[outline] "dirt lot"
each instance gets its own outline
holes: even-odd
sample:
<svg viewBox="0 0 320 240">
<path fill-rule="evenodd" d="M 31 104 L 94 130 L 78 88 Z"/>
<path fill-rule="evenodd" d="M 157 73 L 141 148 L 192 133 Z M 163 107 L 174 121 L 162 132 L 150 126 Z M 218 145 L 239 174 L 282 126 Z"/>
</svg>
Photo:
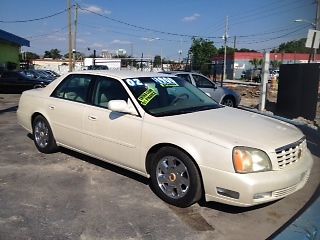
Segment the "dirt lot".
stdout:
<svg viewBox="0 0 320 240">
<path fill-rule="evenodd" d="M 0 240 L 19 239 L 78 239 L 82 240 L 101 239 L 208 239 L 266 239 L 289 220 L 307 204 L 319 196 L 320 152 L 320 136 L 315 130 L 304 126 L 298 126 L 306 133 L 308 140 L 308 145 L 313 154 L 314 164 L 309 181 L 305 188 L 286 198 L 276 202 L 252 208 L 237 208 L 215 203 L 197 204 L 184 210 L 170 206 L 161 201 L 149 188 L 147 179 L 95 159 L 64 149 L 57 153 L 46 155 L 38 152 L 27 132 L 16 124 L 16 111 L 19 95 L 10 95 L 0 94 L 0 215 Z"/>
<path fill-rule="evenodd" d="M 258 109 L 258 108 L 260 101 L 260 87 L 258 86 L 252 86 L 237 84 L 227 84 L 227 83 L 223 85 L 237 92 L 241 95 L 241 99 L 240 106 L 241 106 Z M 265 107 L 266 107 L 265 111 L 272 114 L 273 113 L 279 114 L 280 113 L 276 113 L 277 91 L 277 86 L 273 87 L 272 88 L 270 84 L 268 84 L 267 93 L 267 97 Z M 300 117 L 296 119 L 297 121 L 301 122 L 318 127 L 320 126 L 320 87 L 319 85 L 319 89 L 318 102 L 316 112 L 316 117 L 314 121 L 307 120 Z"/>
</svg>

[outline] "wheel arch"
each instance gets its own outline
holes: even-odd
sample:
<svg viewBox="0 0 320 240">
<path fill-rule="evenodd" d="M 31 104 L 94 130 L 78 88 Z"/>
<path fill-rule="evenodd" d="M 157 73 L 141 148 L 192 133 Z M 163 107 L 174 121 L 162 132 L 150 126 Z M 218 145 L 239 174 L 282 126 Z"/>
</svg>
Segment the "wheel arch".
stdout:
<svg viewBox="0 0 320 240">
<path fill-rule="evenodd" d="M 53 127 L 52 129 L 52 125 L 50 119 L 45 115 L 47 114 L 44 114 L 38 111 L 35 111 L 31 116 L 31 129 L 33 133 L 33 123 L 35 119 L 37 116 L 41 116 L 45 118 L 49 124 L 52 131 L 52 134 L 55 138 Z"/>
<path fill-rule="evenodd" d="M 190 153 L 184 149 L 183 148 L 171 143 L 160 143 L 151 147 L 147 153 L 145 163 L 145 167 L 148 174 L 150 174 L 150 172 L 152 161 L 153 156 L 162 148 L 166 147 L 170 147 L 175 148 L 180 151 L 187 155 L 192 161 L 198 171 L 201 180 L 200 184 L 201 184 L 202 195 L 202 199 L 205 195 L 204 188 L 204 184 L 202 174 L 200 170 L 200 168 L 198 164 Z"/>
<path fill-rule="evenodd" d="M 34 112 L 31 117 L 31 126 L 33 126 L 33 123 L 36 117 L 40 115 L 41 116 L 42 116 L 47 119 L 42 113 L 38 112 Z"/>
</svg>

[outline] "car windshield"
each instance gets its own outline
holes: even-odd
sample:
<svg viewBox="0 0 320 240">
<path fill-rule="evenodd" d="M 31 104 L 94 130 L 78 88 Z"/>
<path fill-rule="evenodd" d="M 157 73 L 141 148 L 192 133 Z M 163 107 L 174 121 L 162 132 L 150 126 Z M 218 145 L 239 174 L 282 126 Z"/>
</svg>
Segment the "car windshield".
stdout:
<svg viewBox="0 0 320 240">
<path fill-rule="evenodd" d="M 222 107 L 200 90 L 181 78 L 175 77 L 143 77 L 139 78 L 128 78 L 123 80 L 129 88 L 143 109 L 150 114 L 154 116 L 167 116 L 188 113 L 218 108 Z"/>
</svg>

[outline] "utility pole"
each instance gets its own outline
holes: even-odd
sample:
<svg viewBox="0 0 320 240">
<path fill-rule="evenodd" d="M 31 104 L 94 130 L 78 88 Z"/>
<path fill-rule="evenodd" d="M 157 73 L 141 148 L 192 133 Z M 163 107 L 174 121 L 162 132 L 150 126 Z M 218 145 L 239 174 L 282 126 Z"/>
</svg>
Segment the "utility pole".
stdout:
<svg viewBox="0 0 320 240">
<path fill-rule="evenodd" d="M 223 72 L 223 77 L 221 81 L 221 88 L 223 85 L 223 80 L 227 79 L 226 78 L 226 58 L 227 46 L 227 42 L 228 34 L 227 36 L 228 28 L 228 16 L 226 16 L 225 28 L 225 32 L 223 37 L 224 41 L 224 57 Z"/>
<path fill-rule="evenodd" d="M 73 44 L 73 48 L 72 53 L 73 51 L 73 57 L 72 70 L 73 72 L 75 68 L 76 58 L 76 40 L 77 32 L 78 16 L 78 4 L 76 4 L 76 11 L 74 25 L 74 29 Z"/>
<path fill-rule="evenodd" d="M 234 36 L 234 46 L 233 47 L 235 52 L 236 46 L 236 36 Z"/>
<path fill-rule="evenodd" d="M 68 30 L 69 46 L 69 72 L 72 72 L 72 25 L 71 21 L 72 23 L 71 10 L 71 0 L 68 0 L 68 28 L 69 32 Z"/>
</svg>

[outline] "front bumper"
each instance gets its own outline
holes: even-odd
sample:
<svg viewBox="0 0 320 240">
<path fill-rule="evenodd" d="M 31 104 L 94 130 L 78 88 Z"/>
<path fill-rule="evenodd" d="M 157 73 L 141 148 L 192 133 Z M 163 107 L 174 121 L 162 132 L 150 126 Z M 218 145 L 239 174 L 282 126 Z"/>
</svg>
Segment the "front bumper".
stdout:
<svg viewBox="0 0 320 240">
<path fill-rule="evenodd" d="M 302 159 L 297 163 L 282 170 L 278 170 L 246 174 L 231 173 L 211 168 L 200 166 L 204 186 L 206 201 L 214 201 L 236 206 L 241 206 L 246 207 L 276 200 L 282 198 L 295 192 L 302 188 L 306 183 L 309 177 L 313 163 L 313 159 L 311 154 L 308 149 Z M 225 189 L 227 193 L 230 192 L 235 192 L 237 197 L 230 197 L 225 194 L 218 193 L 218 190 Z"/>
</svg>

